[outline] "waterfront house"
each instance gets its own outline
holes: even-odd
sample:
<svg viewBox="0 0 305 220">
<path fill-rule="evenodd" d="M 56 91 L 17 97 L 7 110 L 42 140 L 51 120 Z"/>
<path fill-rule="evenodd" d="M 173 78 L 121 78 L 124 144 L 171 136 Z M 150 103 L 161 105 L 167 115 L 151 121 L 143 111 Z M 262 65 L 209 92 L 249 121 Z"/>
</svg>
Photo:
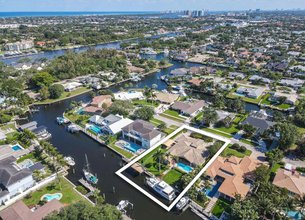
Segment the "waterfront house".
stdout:
<svg viewBox="0 0 305 220">
<path fill-rule="evenodd" d="M 260 97 L 263 93 L 264 92 L 264 88 L 259 88 L 247 87 L 241 86 L 237 88 L 236 93 L 241 94 L 239 95 L 244 95 L 250 98 L 256 99 Z"/>
<path fill-rule="evenodd" d="M 256 117 L 258 116 L 251 114 L 253 115 L 250 115 L 241 123 L 242 125 L 247 124 L 252 125 L 255 129 L 256 127 L 256 135 L 260 135 L 264 133 L 266 130 L 275 125 L 275 122 L 269 121 L 264 118 Z"/>
<path fill-rule="evenodd" d="M 206 106 L 208 105 L 202 100 L 197 100 L 193 101 L 184 101 L 186 102 L 179 101 L 173 102 L 175 103 L 171 106 L 171 110 L 172 109 L 179 112 L 181 114 L 192 117 L 196 116 L 202 109 L 205 105 Z"/>
<path fill-rule="evenodd" d="M 168 151 L 171 155 L 187 161 L 188 162 L 192 165 L 197 166 L 202 165 L 205 161 L 208 155 L 207 146 L 208 148 L 209 143 L 206 143 L 204 140 L 191 137 L 184 133 L 178 137 L 171 143 L 169 147 L 170 147 Z"/>
<path fill-rule="evenodd" d="M 169 105 L 173 104 L 179 97 L 179 94 L 175 94 L 169 93 L 160 92 L 155 94 L 155 100 L 159 101 L 161 103 Z"/>
<path fill-rule="evenodd" d="M 217 182 L 219 186 L 218 190 L 219 196 L 232 201 L 234 200 L 236 195 L 240 195 L 243 199 L 247 195 L 251 188 L 251 183 L 253 183 L 253 172 L 260 164 L 260 162 L 251 158 L 247 156 L 243 158 L 238 158 L 234 156 L 227 158 L 219 156 L 207 169 L 206 174 L 210 179 Z"/>
<path fill-rule="evenodd" d="M 35 182 L 32 175 L 32 171 L 28 168 L 23 168 L 23 169 L 18 166 L 16 162 L 16 158 L 12 156 L 8 157 L 0 160 L 0 204 L 5 202 L 7 201 L 16 195 L 23 192 L 24 191 L 31 187 L 35 184 Z"/>
<path fill-rule="evenodd" d="M 114 135 L 119 133 L 122 132 L 122 128 L 132 123 L 134 121 L 128 118 L 124 118 L 124 117 L 119 115 L 115 115 L 111 114 L 104 118 L 101 124 L 102 124 L 102 128 L 103 132 L 108 133 L 106 134 Z"/>
<path fill-rule="evenodd" d="M 273 181 L 273 184 L 281 188 L 284 188 L 288 190 L 290 195 L 296 196 L 301 196 L 305 195 L 305 177 L 294 169 L 290 170 L 284 169 L 279 169 L 276 174 Z"/>
<path fill-rule="evenodd" d="M 295 105 L 297 101 L 298 97 L 298 95 L 294 93 L 293 94 L 289 94 L 280 92 L 270 92 L 271 96 L 269 98 L 270 101 L 273 102 L 277 102 L 282 98 L 283 98 L 286 100 L 283 102 L 291 105 Z"/>
<path fill-rule="evenodd" d="M 92 100 L 90 104 L 84 108 L 83 107 L 83 112 L 90 115 L 99 114 L 103 113 L 106 109 L 112 105 L 112 96 L 110 95 L 103 95 L 99 96 L 95 96 Z"/>
<path fill-rule="evenodd" d="M 139 91 L 131 90 L 127 92 L 122 92 L 114 93 L 114 96 L 116 100 L 132 100 L 136 99 L 143 100 L 145 98 L 143 94 L 143 92 Z"/>
<path fill-rule="evenodd" d="M 102 125 L 104 118 L 102 116 L 98 115 L 94 115 L 89 118 L 89 122 L 90 122 L 97 125 Z"/>
<path fill-rule="evenodd" d="M 63 84 L 64 89 L 66 92 L 70 92 L 75 90 L 83 85 L 82 83 L 76 82 L 68 82 L 70 83 Z"/>
<path fill-rule="evenodd" d="M 33 210 L 32 210 L 21 200 L 18 201 L 12 205 L 5 209 L 0 212 L 0 218 L 6 220 L 39 220 L 43 219 L 48 215 L 53 212 L 60 211 L 60 209 L 64 207 L 64 205 L 60 203 L 57 199 L 54 199 L 37 208 Z"/>
<path fill-rule="evenodd" d="M 162 139 L 163 135 L 163 133 L 157 130 L 155 126 L 152 124 L 146 121 L 141 120 L 137 120 L 132 123 L 122 128 L 122 130 L 123 138 L 140 146 L 141 146 L 146 149 L 151 147 Z"/>
<path fill-rule="evenodd" d="M 169 77 L 173 78 L 178 77 L 182 77 L 186 76 L 189 72 L 189 70 L 185 68 L 177 68 L 179 69 L 175 69 L 170 72 Z"/>
</svg>

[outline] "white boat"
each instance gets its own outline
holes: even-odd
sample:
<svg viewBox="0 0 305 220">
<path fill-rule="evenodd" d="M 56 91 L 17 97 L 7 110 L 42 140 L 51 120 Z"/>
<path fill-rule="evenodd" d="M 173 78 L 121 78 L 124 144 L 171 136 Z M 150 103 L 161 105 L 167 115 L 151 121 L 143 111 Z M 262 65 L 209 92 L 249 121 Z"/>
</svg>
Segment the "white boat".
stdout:
<svg viewBox="0 0 305 220">
<path fill-rule="evenodd" d="M 163 53 L 165 54 L 163 55 L 168 55 L 169 53 L 169 51 L 166 47 L 166 49 L 164 49 Z"/>
<path fill-rule="evenodd" d="M 98 180 L 98 178 L 90 172 L 90 170 L 87 156 L 85 153 L 86 164 L 84 170 L 83 168 L 83 173 L 86 180 L 88 182 L 91 184 L 97 184 Z"/>
<path fill-rule="evenodd" d="M 176 207 L 178 210 L 182 210 L 188 203 L 189 202 L 189 198 L 185 196 L 186 197 L 182 197 L 176 205 Z"/>
<path fill-rule="evenodd" d="M 73 158 L 69 156 L 68 157 L 64 157 L 65 162 L 66 161 L 69 166 L 74 166 L 75 164 L 75 162 Z"/>
<path fill-rule="evenodd" d="M 157 55 L 157 52 L 155 51 L 151 48 L 142 48 L 140 51 L 141 54 L 150 55 Z"/>
<path fill-rule="evenodd" d="M 56 119 L 57 123 L 61 125 L 61 124 L 65 124 L 69 122 L 70 121 L 63 117 L 57 117 Z"/>
<path fill-rule="evenodd" d="M 127 200 L 121 200 L 117 206 L 116 207 L 119 211 L 125 214 L 126 212 L 125 208 L 129 205 L 131 205 L 133 209 L 133 204 L 131 203 Z"/>
<path fill-rule="evenodd" d="M 78 128 L 80 127 L 74 124 L 72 124 L 68 126 L 67 129 L 68 131 L 72 133 L 77 132 L 81 130 L 82 129 Z"/>
<path fill-rule="evenodd" d="M 151 188 L 162 197 L 170 201 L 171 201 L 176 197 L 175 192 L 175 191 L 170 185 L 165 182 L 158 179 L 157 178 L 149 177 L 150 178 L 146 178 L 146 182 L 149 187 Z"/>
</svg>

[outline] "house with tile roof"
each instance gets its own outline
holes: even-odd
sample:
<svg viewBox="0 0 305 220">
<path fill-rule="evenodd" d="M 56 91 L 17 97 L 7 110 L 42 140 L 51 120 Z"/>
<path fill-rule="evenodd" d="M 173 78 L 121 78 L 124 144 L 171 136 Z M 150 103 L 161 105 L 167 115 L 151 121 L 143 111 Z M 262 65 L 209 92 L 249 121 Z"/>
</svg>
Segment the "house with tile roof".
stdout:
<svg viewBox="0 0 305 220">
<path fill-rule="evenodd" d="M 0 214 L 0 218 L 6 220 L 39 220 L 43 219 L 49 214 L 53 212 L 58 211 L 65 206 L 58 201 L 58 200 L 54 199 L 50 201 L 39 207 L 33 211 L 27 207 L 25 203 L 24 202 L 20 200 L 15 203 L 7 208 L 1 211 Z"/>
<path fill-rule="evenodd" d="M 183 102 L 181 101 L 177 101 L 171 106 L 171 110 L 172 109 L 179 112 L 179 113 L 184 115 L 193 117 L 197 115 L 203 108 L 204 106 L 208 106 L 207 105 L 204 100 L 197 100 L 193 101 L 187 101 Z"/>
<path fill-rule="evenodd" d="M 164 135 L 163 133 L 156 129 L 156 127 L 152 124 L 146 121 L 142 120 L 135 120 L 134 122 L 122 128 L 122 134 L 123 138 L 138 145 L 143 147 L 144 148 L 149 148 L 161 140 Z"/>
<path fill-rule="evenodd" d="M 232 201 L 234 200 L 236 195 L 240 195 L 243 198 L 248 194 L 251 188 L 251 184 L 253 183 L 253 172 L 261 163 L 258 161 L 247 156 L 243 158 L 238 158 L 234 156 L 227 158 L 219 156 L 208 168 L 205 174 L 211 179 L 218 182 L 220 186 L 218 190 L 219 196 Z"/>
<path fill-rule="evenodd" d="M 292 195 L 297 195 L 301 196 L 305 195 L 305 176 L 298 172 L 293 169 L 294 170 L 279 169 L 277 172 L 275 178 L 274 176 L 273 184 L 281 188 L 284 188 L 288 190 L 291 196 Z"/>
</svg>

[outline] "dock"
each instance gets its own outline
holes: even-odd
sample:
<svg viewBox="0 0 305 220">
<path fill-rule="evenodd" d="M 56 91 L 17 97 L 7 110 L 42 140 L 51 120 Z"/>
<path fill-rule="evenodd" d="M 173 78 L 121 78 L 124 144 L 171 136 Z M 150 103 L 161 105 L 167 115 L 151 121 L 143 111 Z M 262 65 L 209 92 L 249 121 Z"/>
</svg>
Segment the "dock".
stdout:
<svg viewBox="0 0 305 220">
<path fill-rule="evenodd" d="M 82 178 L 78 180 L 79 183 L 91 192 L 95 191 L 97 189 L 94 187 L 85 180 Z"/>
<path fill-rule="evenodd" d="M 144 167 L 138 163 L 136 163 L 131 166 L 133 170 L 134 170 L 140 174 L 141 174 L 146 171 L 142 168 Z"/>
</svg>

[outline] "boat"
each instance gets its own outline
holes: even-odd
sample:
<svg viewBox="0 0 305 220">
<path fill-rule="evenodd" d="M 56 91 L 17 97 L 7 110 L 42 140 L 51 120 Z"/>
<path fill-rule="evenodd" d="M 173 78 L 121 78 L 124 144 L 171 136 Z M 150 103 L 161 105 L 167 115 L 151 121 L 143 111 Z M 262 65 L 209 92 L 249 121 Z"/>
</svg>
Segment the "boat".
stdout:
<svg viewBox="0 0 305 220">
<path fill-rule="evenodd" d="M 88 160 L 87 156 L 85 153 L 86 163 L 84 170 L 83 168 L 83 173 L 86 181 L 91 184 L 97 184 L 98 180 L 98 178 L 90 172 Z"/>
<path fill-rule="evenodd" d="M 127 206 L 130 205 L 131 205 L 133 209 L 133 204 L 131 203 L 127 200 L 121 200 L 117 206 L 116 207 L 119 211 L 125 214 L 126 212 L 125 208 L 129 207 Z"/>
<path fill-rule="evenodd" d="M 67 129 L 68 131 L 72 133 L 78 132 L 82 129 L 78 128 L 80 127 L 74 124 L 72 124 L 68 126 Z"/>
<path fill-rule="evenodd" d="M 69 166 L 74 166 L 75 164 L 75 162 L 73 158 L 69 156 L 68 157 L 64 157 L 65 162 L 66 161 Z"/>
<path fill-rule="evenodd" d="M 140 50 L 140 54 L 151 55 L 157 55 L 157 52 L 155 51 L 151 48 L 143 48 Z"/>
<path fill-rule="evenodd" d="M 189 202 L 189 198 L 186 196 L 184 197 L 182 197 L 176 205 L 176 207 L 178 210 L 182 210 Z"/>
<path fill-rule="evenodd" d="M 145 179 L 147 180 L 146 181 L 147 185 L 162 197 L 170 201 L 171 201 L 176 197 L 175 192 L 175 191 L 170 185 L 165 182 L 153 177 L 149 177 Z"/>
<path fill-rule="evenodd" d="M 65 124 L 69 122 L 70 121 L 63 117 L 57 117 L 56 119 L 57 123 L 61 125 L 61 124 Z"/>
</svg>

